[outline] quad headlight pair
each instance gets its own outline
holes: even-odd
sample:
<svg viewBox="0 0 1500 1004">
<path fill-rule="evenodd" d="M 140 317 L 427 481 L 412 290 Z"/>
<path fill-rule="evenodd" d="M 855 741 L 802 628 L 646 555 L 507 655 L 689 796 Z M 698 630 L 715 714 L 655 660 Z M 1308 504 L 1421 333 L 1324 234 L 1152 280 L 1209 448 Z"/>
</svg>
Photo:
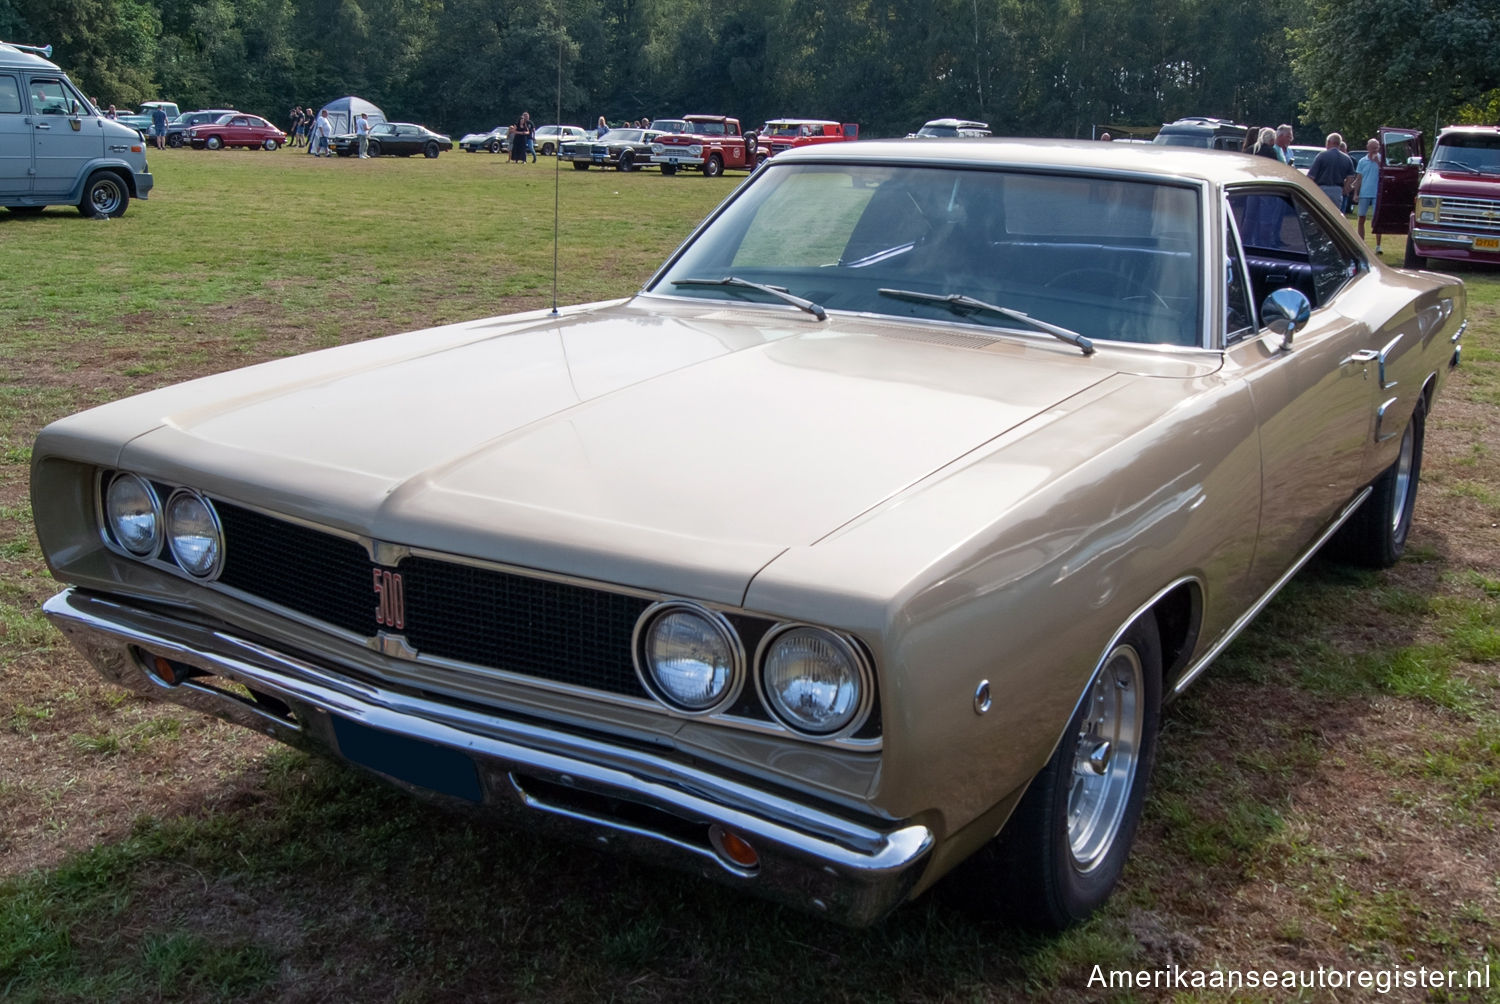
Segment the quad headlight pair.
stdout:
<svg viewBox="0 0 1500 1004">
<path fill-rule="evenodd" d="M 871 701 L 870 675 L 866 661 L 850 641 L 834 631 L 808 625 L 788 624 L 771 629 L 760 643 L 754 657 L 754 680 L 764 704 L 781 723 L 800 733 L 820 738 L 830 738 L 855 732 L 868 715 Z M 636 654 L 638 672 L 647 688 L 662 702 L 679 711 L 696 715 L 721 711 L 736 703 L 747 679 L 745 649 L 732 625 L 720 614 L 691 603 L 676 601 L 656 605 L 643 615 L 637 629 Z"/>
<path fill-rule="evenodd" d="M 159 554 L 164 539 L 175 562 L 184 570 L 197 578 L 213 578 L 221 568 L 224 549 L 222 528 L 211 503 L 197 491 L 187 488 L 176 488 L 163 505 L 154 485 L 137 475 L 119 472 L 110 479 L 104 495 L 104 516 L 111 539 L 128 553 L 140 558 L 153 558 Z"/>
</svg>

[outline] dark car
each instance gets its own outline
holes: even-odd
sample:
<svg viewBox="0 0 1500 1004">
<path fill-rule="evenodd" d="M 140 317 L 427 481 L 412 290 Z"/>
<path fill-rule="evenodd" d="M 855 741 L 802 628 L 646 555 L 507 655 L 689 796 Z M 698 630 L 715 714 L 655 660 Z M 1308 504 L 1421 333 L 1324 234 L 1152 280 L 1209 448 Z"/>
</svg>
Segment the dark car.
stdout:
<svg viewBox="0 0 1500 1004">
<path fill-rule="evenodd" d="M 465 134 L 457 145 L 466 152 L 474 153 L 483 150 L 495 154 L 508 150 L 509 126 L 497 126 L 486 132 Z"/>
<path fill-rule="evenodd" d="M 563 141 L 558 155 L 561 160 L 571 161 L 575 170 L 587 170 L 590 166 L 613 167 L 626 172 L 651 164 L 651 144 L 661 133 L 652 130 L 622 129 L 611 130 L 598 139 L 583 138 Z"/>
<path fill-rule="evenodd" d="M 215 122 L 224 115 L 234 113 L 235 109 L 206 109 L 183 113 L 168 123 L 166 137 L 166 144 L 171 147 L 181 147 L 186 141 L 186 131 L 193 126 Z"/>
<path fill-rule="evenodd" d="M 368 155 L 372 157 L 383 155 L 407 156 L 421 154 L 429 158 L 436 158 L 440 152 L 453 149 L 451 138 L 414 123 L 383 122 L 371 125 L 368 146 Z M 333 136 L 330 143 L 332 151 L 345 158 L 359 153 L 358 137 L 354 132 Z"/>
<path fill-rule="evenodd" d="M 1154 145 L 1199 147 L 1217 150 L 1240 151 L 1247 132 L 1247 127 L 1223 119 L 1200 116 L 1191 116 L 1179 119 L 1163 126 L 1154 140 Z"/>
</svg>

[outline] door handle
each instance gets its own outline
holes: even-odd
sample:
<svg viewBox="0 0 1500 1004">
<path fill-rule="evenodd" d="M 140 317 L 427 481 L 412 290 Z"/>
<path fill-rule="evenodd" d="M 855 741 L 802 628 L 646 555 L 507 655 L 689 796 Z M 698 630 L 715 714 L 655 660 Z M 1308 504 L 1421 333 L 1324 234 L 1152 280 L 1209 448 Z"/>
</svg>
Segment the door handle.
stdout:
<svg viewBox="0 0 1500 1004">
<path fill-rule="evenodd" d="M 1354 363 L 1366 364 L 1380 359 L 1382 354 L 1380 351 L 1367 349 L 1357 351 L 1353 353 L 1341 360 L 1339 365 L 1342 366 Z"/>
<path fill-rule="evenodd" d="M 35 123 L 35 128 L 39 130 L 50 130 L 50 123 L 42 122 Z"/>
</svg>

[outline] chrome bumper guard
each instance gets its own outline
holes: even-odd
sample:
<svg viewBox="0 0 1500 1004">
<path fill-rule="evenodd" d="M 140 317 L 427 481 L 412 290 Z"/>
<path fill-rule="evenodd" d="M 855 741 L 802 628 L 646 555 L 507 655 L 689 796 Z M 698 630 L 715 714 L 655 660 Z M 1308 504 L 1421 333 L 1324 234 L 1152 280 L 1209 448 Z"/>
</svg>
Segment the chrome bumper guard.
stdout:
<svg viewBox="0 0 1500 1004">
<path fill-rule="evenodd" d="M 269 735 L 289 745 L 348 760 L 412 792 L 446 800 L 431 784 L 414 781 L 410 771 L 473 764 L 474 775 L 449 788 L 449 797 L 478 803 L 486 812 L 684 870 L 851 925 L 871 924 L 906 899 L 921 875 L 934 835 L 921 824 L 880 829 L 639 749 L 371 684 L 170 613 L 70 588 L 48 600 L 43 612 L 107 679 L 150 699 L 172 702 Z M 754 848 L 757 860 L 747 867 L 725 850 L 725 831 Z M 176 666 L 205 674 L 191 677 Z"/>
</svg>

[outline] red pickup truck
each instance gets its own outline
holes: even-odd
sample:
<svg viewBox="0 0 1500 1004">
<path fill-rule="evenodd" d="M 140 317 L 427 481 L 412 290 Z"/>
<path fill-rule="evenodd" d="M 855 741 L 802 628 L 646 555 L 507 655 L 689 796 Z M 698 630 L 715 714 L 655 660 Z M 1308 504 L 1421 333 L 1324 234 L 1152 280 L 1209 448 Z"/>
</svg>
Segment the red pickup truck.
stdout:
<svg viewBox="0 0 1500 1004">
<path fill-rule="evenodd" d="M 742 134 L 740 123 L 737 119 L 716 115 L 687 115 L 682 118 L 687 122 L 690 131 L 686 133 L 662 135 L 652 145 L 652 163 L 659 166 L 664 175 L 674 175 L 678 169 L 701 170 L 705 177 L 717 177 L 727 168 L 752 169 L 756 162 L 756 136 Z"/>
<path fill-rule="evenodd" d="M 758 135 L 756 158 L 756 165 L 785 150 L 808 145 L 854 140 L 858 138 L 858 125 L 854 123 L 839 123 L 835 121 L 789 118 L 766 121 Z"/>
</svg>

